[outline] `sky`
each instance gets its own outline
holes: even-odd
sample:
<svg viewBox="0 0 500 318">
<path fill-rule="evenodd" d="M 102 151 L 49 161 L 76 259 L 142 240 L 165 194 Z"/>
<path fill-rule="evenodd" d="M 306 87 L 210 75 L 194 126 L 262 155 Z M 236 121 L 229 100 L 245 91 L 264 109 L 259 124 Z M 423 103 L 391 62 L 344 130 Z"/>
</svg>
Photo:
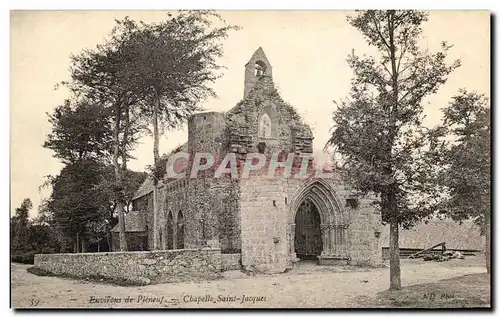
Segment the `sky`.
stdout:
<svg viewBox="0 0 500 318">
<path fill-rule="evenodd" d="M 328 139 L 332 122 L 331 115 L 335 108 L 334 102 L 346 97 L 349 91 L 352 73 L 346 62 L 346 57 L 354 49 L 359 54 L 371 52 L 360 33 L 346 22 L 346 16 L 354 13 L 343 11 L 220 11 L 227 23 L 242 26 L 241 30 L 232 32 L 224 42 L 224 57 L 219 61 L 226 69 L 223 77 L 213 85 L 219 99 L 210 99 L 202 104 L 207 111 L 227 111 L 243 98 L 244 66 L 256 49 L 262 46 L 273 68 L 273 79 L 283 99 L 295 107 L 314 132 L 314 151 L 321 151 Z M 10 50 L 10 103 L 11 215 L 26 197 L 34 201 L 30 217 L 37 216 L 38 206 L 43 198 L 50 195 L 50 189 L 39 190 L 45 176 L 58 174 L 62 166 L 51 150 L 41 147 L 51 129 L 47 115 L 69 95 L 66 91 L 53 89 L 57 83 L 69 79 L 70 56 L 102 43 L 114 25 L 114 19 L 130 18 L 147 22 L 163 20 L 166 15 L 166 11 L 11 11 Z M 425 113 L 427 117 L 424 123 L 428 126 L 439 124 L 441 117 L 440 108 L 445 107 L 461 87 L 490 96 L 490 17 L 488 11 L 431 11 L 428 22 L 424 25 L 421 46 L 435 52 L 443 40 L 454 45 L 449 55 L 449 62 L 459 58 L 463 65 L 454 72 L 436 94 L 426 99 Z M 151 136 L 144 136 L 132 155 L 136 158 L 127 165 L 131 170 L 143 171 L 153 160 L 153 144 Z M 160 140 L 160 153 L 165 153 L 187 140 L 187 126 L 177 131 L 167 131 Z"/>
</svg>

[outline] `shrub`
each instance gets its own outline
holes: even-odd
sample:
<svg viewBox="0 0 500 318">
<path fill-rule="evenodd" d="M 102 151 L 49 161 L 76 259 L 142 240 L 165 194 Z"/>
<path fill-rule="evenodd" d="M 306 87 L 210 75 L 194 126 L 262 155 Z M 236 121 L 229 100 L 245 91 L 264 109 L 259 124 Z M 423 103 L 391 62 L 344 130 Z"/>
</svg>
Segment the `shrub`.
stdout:
<svg viewBox="0 0 500 318">
<path fill-rule="evenodd" d="M 34 264 L 34 255 L 37 253 L 34 251 L 30 251 L 28 252 L 22 252 L 12 253 L 11 256 L 11 261 L 14 262 L 26 264 Z"/>
</svg>

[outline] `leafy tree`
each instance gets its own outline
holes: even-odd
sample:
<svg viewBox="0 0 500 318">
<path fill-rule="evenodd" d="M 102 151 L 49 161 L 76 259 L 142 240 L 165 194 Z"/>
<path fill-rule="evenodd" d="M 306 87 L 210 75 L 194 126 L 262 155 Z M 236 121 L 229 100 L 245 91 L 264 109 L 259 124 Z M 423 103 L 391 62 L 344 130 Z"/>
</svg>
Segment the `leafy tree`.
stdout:
<svg viewBox="0 0 500 318">
<path fill-rule="evenodd" d="M 347 60 L 354 73 L 351 92 L 348 98 L 338 103 L 338 108 L 333 115 L 334 126 L 327 146 L 333 146 L 342 157 L 343 162 L 342 171 L 355 188 L 362 193 L 373 193 L 378 197 L 383 221 L 390 224 L 390 290 L 401 289 L 401 279 L 399 253 L 399 226 L 409 227 L 416 221 L 426 216 L 432 211 L 427 201 L 432 196 L 429 185 L 434 173 L 428 156 L 423 156 L 430 145 L 429 135 L 435 133 L 422 126 L 423 114 L 423 98 L 436 92 L 453 70 L 459 66 L 459 61 L 447 65 L 446 58 L 449 47 L 444 41 L 440 52 L 433 53 L 420 49 L 418 45 L 422 31 L 421 26 L 427 19 L 427 13 L 411 10 L 369 10 L 360 12 L 348 18 L 349 23 L 361 32 L 368 44 L 376 49 L 376 56 L 359 56 L 354 53 L 350 54 Z"/>
<path fill-rule="evenodd" d="M 28 242 L 28 226 L 29 222 L 28 218 L 29 216 L 29 212 L 32 207 L 32 202 L 29 198 L 25 198 L 20 207 L 16 208 L 15 216 L 11 218 L 11 222 L 10 227 L 11 251 L 14 252 L 25 250 L 27 246 Z"/>
<path fill-rule="evenodd" d="M 72 56 L 71 73 L 71 80 L 63 83 L 77 96 L 81 96 L 94 101 L 110 112 L 110 120 L 112 124 L 112 161 L 114 169 L 114 201 L 119 214 L 120 232 L 120 249 L 123 251 L 127 250 L 125 231 L 124 205 L 125 205 L 123 180 L 127 161 L 130 157 L 129 153 L 133 150 L 142 129 L 141 118 L 137 116 L 137 105 L 142 101 L 141 96 L 135 95 L 135 91 L 129 82 L 121 81 L 122 73 L 126 72 L 125 66 L 129 57 L 123 54 L 123 45 L 127 40 L 134 28 L 134 23 L 127 18 L 122 21 L 118 21 L 105 43 L 97 45 L 94 50 L 85 50 L 78 55 Z"/>
<path fill-rule="evenodd" d="M 29 228 L 28 235 L 28 242 L 27 251 L 33 251 L 33 254 L 40 253 L 58 253 L 61 249 L 61 243 L 57 237 L 57 233 L 50 225 L 36 224 L 32 223 Z"/>
<path fill-rule="evenodd" d="M 52 213 L 49 208 L 50 199 L 44 198 L 40 204 L 38 208 L 38 215 L 31 222 L 32 226 L 43 226 L 47 228 L 50 233 L 50 241 L 46 242 L 46 246 L 58 246 L 57 252 L 65 252 L 70 251 L 72 244 L 72 238 L 64 235 L 60 225 L 55 221 Z M 47 186 L 51 185 L 47 182 Z"/>
<path fill-rule="evenodd" d="M 93 50 L 86 50 L 72 58 L 71 81 L 65 83 L 76 96 L 83 96 L 111 110 L 113 126 L 113 148 L 112 155 L 115 174 L 115 198 L 120 221 L 120 250 L 126 250 L 124 210 L 124 173 L 128 156 L 126 152 L 131 150 L 145 124 L 153 124 L 155 166 L 159 159 L 159 136 L 160 124 L 165 128 L 174 128 L 184 122 L 191 113 L 197 110 L 197 103 L 207 97 L 216 95 L 208 85 L 220 76 L 215 72 L 220 69 L 215 59 L 222 55 L 222 47 L 219 41 L 227 36 L 231 26 L 215 27 L 211 18 L 221 18 L 214 13 L 197 11 L 195 12 L 181 12 L 174 17 L 170 13 L 165 21 L 148 24 L 142 22 L 138 23 L 127 18 L 117 21 L 108 39 Z M 159 224 L 157 207 L 155 203 L 155 225 Z M 155 178 L 155 199 L 157 196 L 157 188 L 158 178 Z M 155 248 L 158 242 L 155 229 Z"/>
<path fill-rule="evenodd" d="M 108 210 L 102 208 L 108 201 L 106 194 L 99 190 L 98 185 L 102 182 L 105 175 L 103 173 L 104 167 L 102 164 L 89 160 L 82 160 L 75 163 L 66 165 L 61 171 L 59 175 L 52 179 L 52 192 L 48 202 L 48 209 L 54 222 L 67 237 L 72 237 L 75 245 L 75 251 L 85 251 L 86 246 L 85 241 L 90 237 L 95 235 L 95 224 L 105 224 Z"/>
<path fill-rule="evenodd" d="M 491 193 L 491 126 L 489 102 L 484 95 L 464 90 L 460 90 L 459 94 L 453 97 L 448 106 L 443 109 L 444 120 L 441 132 L 442 139 L 432 148 L 437 151 L 439 158 L 440 173 L 437 179 L 442 193 L 441 211 L 455 220 L 473 219 L 481 228 L 482 232 L 486 237 L 486 263 L 488 274 L 490 270 L 490 229 Z"/>
<path fill-rule="evenodd" d="M 133 87 L 134 95 L 143 97 L 146 105 L 152 105 L 142 109 L 144 118 L 153 126 L 154 145 L 153 149 L 154 167 L 157 168 L 160 160 L 159 150 L 160 128 L 169 129 L 178 127 L 186 121 L 189 116 L 199 109 L 198 103 L 208 97 L 217 96 L 210 85 L 222 75 L 218 72 L 222 67 L 216 62 L 223 52 L 221 40 L 227 37 L 229 31 L 237 28 L 226 25 L 219 15 L 213 12 L 205 11 L 181 11 L 176 15 L 168 14 L 167 20 L 157 23 L 146 24 L 142 22 L 138 24 L 127 19 L 118 22 L 122 29 L 126 30 L 127 37 L 123 40 L 120 51 L 125 57 L 126 62 L 120 75 L 122 83 Z M 154 249 L 158 248 L 159 239 L 158 183 L 161 176 L 154 171 L 153 209 L 154 213 Z M 223 23 L 221 27 L 215 25 L 214 18 Z"/>
<path fill-rule="evenodd" d="M 109 160 L 112 147 L 112 131 L 110 123 L 110 114 L 108 110 L 88 100 L 82 100 L 75 102 L 66 99 L 63 105 L 57 106 L 54 110 L 52 114 L 48 114 L 49 118 L 49 122 L 52 126 L 52 131 L 47 137 L 43 147 L 53 150 L 56 158 L 60 159 L 64 163 L 74 163 L 79 160 L 84 160 L 105 161 Z"/>
<path fill-rule="evenodd" d="M 95 241 L 105 237 L 109 237 L 111 228 L 116 224 L 114 215 L 117 206 L 115 194 L 114 168 L 110 165 L 106 166 L 102 164 L 90 161 L 79 161 L 73 164 L 69 164 L 64 167 L 58 176 L 49 179 L 49 183 L 52 188 L 51 196 L 46 201 L 41 209 L 40 224 L 48 224 L 56 232 L 61 232 L 64 236 L 72 237 L 73 243 L 77 245 L 76 251 L 85 248 L 85 241 L 91 240 Z M 124 186 L 125 184 L 124 197 L 127 212 L 134 194 L 146 177 L 146 173 L 127 170 L 125 173 Z M 58 237 L 63 245 L 63 240 Z"/>
<path fill-rule="evenodd" d="M 32 264 L 34 261 L 34 255 L 40 253 L 54 253 L 64 251 L 64 247 L 57 232 L 46 222 L 38 218 L 31 220 L 28 217 L 29 210 L 33 207 L 30 199 L 25 199 L 19 208 L 16 209 L 16 215 L 11 218 L 10 227 L 11 249 L 11 261 Z"/>
<path fill-rule="evenodd" d="M 54 112 L 49 115 L 49 121 L 52 125 L 52 130 L 43 146 L 55 151 L 55 157 L 60 159 L 65 165 L 58 176 L 48 178 L 45 185 L 52 186 L 52 193 L 48 201 L 43 207 L 49 213 L 55 229 L 67 236 L 73 238 L 77 251 L 85 249 L 85 240 L 95 232 L 89 227 L 91 223 L 96 222 L 100 224 L 105 221 L 101 203 L 107 200 L 104 194 L 96 192 L 96 188 L 103 179 L 103 168 L 110 159 L 110 155 L 112 148 L 112 131 L 109 111 L 91 100 L 86 98 L 66 100 L 64 104 L 55 108 Z"/>
<path fill-rule="evenodd" d="M 130 212 L 130 208 L 132 203 L 132 200 L 135 194 L 146 178 L 148 173 L 144 172 L 140 172 L 129 170 L 124 171 L 123 188 L 124 209 L 127 213 Z M 114 166 L 106 166 L 104 173 L 105 177 L 102 183 L 100 183 L 98 187 L 100 191 L 104 192 L 109 200 L 110 201 L 106 205 L 110 212 L 110 216 L 112 216 L 116 209 L 117 204 L 116 199 L 114 195 L 116 186 L 117 188 L 116 182 L 113 177 L 114 171 Z"/>
</svg>

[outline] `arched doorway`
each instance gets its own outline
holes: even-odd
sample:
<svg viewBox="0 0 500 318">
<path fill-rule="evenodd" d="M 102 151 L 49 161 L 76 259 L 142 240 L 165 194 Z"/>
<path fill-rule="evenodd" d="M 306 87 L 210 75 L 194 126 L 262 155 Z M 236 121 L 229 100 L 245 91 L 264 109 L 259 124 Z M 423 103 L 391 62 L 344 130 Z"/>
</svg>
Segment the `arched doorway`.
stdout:
<svg viewBox="0 0 500 318">
<path fill-rule="evenodd" d="M 177 219 L 177 249 L 184 249 L 184 222 L 183 213 L 180 211 L 179 211 Z"/>
<path fill-rule="evenodd" d="M 168 213 L 167 222 L 167 249 L 169 250 L 174 248 L 173 245 L 174 245 L 173 241 L 174 237 L 174 230 L 173 217 L 171 211 Z"/>
<path fill-rule="evenodd" d="M 330 181 L 322 179 L 314 179 L 306 184 L 291 198 L 288 223 L 289 221 L 288 233 L 290 260 L 293 263 L 305 258 L 317 258 L 319 262 L 320 260 L 345 260 L 349 258 L 348 249 L 347 230 L 350 218 L 347 210 L 344 209 Z"/>
<path fill-rule="evenodd" d="M 314 203 L 310 200 L 307 199 L 302 202 L 297 211 L 295 219 L 295 254 L 301 259 L 315 259 L 321 254 L 323 249 L 321 227 L 320 229 L 321 221 L 318 209 Z"/>
</svg>

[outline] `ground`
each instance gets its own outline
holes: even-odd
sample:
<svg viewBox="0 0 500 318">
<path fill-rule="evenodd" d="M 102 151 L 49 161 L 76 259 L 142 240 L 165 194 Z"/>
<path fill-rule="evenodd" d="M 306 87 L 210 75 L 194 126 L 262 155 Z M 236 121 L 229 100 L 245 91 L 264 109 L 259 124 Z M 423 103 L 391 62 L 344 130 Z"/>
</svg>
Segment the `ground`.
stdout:
<svg viewBox="0 0 500 318">
<path fill-rule="evenodd" d="M 484 272 L 480 274 L 470 274 L 449 279 L 441 280 L 435 283 L 420 284 L 408 286 L 399 291 L 386 291 L 378 294 L 375 300 L 370 304 L 366 304 L 366 306 L 373 307 L 403 307 L 408 308 L 412 307 L 417 308 L 452 308 L 475 307 L 490 307 L 490 276 Z"/>
<path fill-rule="evenodd" d="M 326 308 L 403 306 L 436 307 L 441 303 L 474 306 L 489 306 L 489 277 L 486 273 L 483 258 L 470 257 L 465 260 L 451 260 L 447 262 L 425 262 L 421 260 L 402 260 L 402 274 L 403 290 L 397 293 L 388 293 L 389 275 L 389 268 L 358 268 L 319 266 L 309 262 L 299 263 L 298 267 L 284 274 L 248 276 L 237 271 L 227 272 L 224 279 L 203 282 L 166 284 L 126 287 L 87 281 L 53 277 L 43 277 L 28 273 L 26 269 L 31 265 L 11 264 L 12 304 L 14 308 L 95 307 L 136 307 L 140 308 L 155 307 L 183 307 L 200 308 L 215 307 L 222 308 L 253 307 L 294 308 L 303 307 Z M 453 303 L 453 298 L 463 301 Z M 446 299 L 441 300 L 443 294 L 447 294 Z M 437 296 L 431 300 L 433 293 Z"/>
</svg>

